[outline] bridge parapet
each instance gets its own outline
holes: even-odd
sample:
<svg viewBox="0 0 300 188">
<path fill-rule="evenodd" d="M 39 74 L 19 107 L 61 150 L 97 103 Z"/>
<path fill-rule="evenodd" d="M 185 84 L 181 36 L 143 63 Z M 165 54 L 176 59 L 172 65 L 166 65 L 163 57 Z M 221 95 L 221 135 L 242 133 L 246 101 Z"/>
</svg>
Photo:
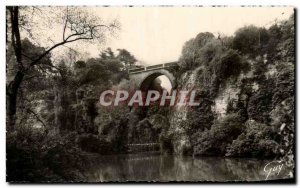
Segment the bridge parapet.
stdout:
<svg viewBox="0 0 300 188">
<path fill-rule="evenodd" d="M 161 64 L 148 66 L 135 68 L 131 69 L 128 70 L 128 73 L 131 74 L 136 74 L 149 71 L 161 69 L 165 69 L 165 68 L 178 66 L 177 62 L 171 62 L 169 63 Z"/>
</svg>

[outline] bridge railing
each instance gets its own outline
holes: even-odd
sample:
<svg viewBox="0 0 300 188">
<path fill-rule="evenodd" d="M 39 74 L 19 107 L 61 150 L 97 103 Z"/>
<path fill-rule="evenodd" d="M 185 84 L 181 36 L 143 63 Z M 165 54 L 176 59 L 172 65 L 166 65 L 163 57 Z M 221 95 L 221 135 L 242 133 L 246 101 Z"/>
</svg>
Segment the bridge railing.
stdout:
<svg viewBox="0 0 300 188">
<path fill-rule="evenodd" d="M 165 63 L 164 66 L 165 67 L 178 66 L 178 63 L 176 62 L 171 62 L 169 63 Z"/>
<path fill-rule="evenodd" d="M 165 67 L 162 65 L 164 64 L 157 64 L 159 65 L 154 65 L 145 67 L 147 71 L 148 70 L 151 70 Z"/>
<path fill-rule="evenodd" d="M 168 63 L 162 64 L 147 66 L 148 67 L 142 67 L 130 69 L 129 68 L 128 73 L 131 74 L 138 73 L 150 70 L 153 70 L 165 68 L 169 67 L 178 66 L 177 62 L 172 62 Z"/>
<path fill-rule="evenodd" d="M 140 67 L 142 68 L 136 68 L 130 69 L 129 68 L 128 73 L 134 73 L 141 72 L 145 71 L 145 67 Z"/>
</svg>

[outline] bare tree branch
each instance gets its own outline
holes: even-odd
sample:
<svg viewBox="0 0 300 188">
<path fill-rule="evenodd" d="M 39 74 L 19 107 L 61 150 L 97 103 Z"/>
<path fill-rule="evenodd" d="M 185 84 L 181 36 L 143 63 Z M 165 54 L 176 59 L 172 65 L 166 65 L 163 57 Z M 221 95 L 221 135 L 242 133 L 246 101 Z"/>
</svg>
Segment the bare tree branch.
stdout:
<svg viewBox="0 0 300 188">
<path fill-rule="evenodd" d="M 43 126 L 46 127 L 46 125 L 43 121 L 42 119 L 41 121 L 41 119 L 37 113 L 36 113 L 32 110 L 28 108 L 26 108 L 26 111 L 34 115 L 37 120 L 42 123 Z"/>
<path fill-rule="evenodd" d="M 65 41 L 65 35 L 66 29 L 68 22 L 68 6 L 67 8 L 66 12 L 67 10 L 66 17 L 66 18 L 63 31 L 63 41 Z"/>
<path fill-rule="evenodd" d="M 96 17 L 91 16 L 89 13 L 77 8 L 72 8 L 72 10 L 68 8 L 65 10 L 66 12 L 63 23 L 63 32 L 62 36 L 63 40 L 61 42 L 55 43 L 49 48 L 44 51 L 44 52 L 34 59 L 27 55 L 23 53 L 21 38 L 20 33 L 20 26 L 19 21 L 24 18 L 24 15 L 19 16 L 19 7 L 15 6 L 7 7 L 10 14 L 11 33 L 11 37 L 12 43 L 17 61 L 18 66 L 18 70 L 13 79 L 7 86 L 8 106 L 8 126 L 14 129 L 16 117 L 17 97 L 18 91 L 24 79 L 24 76 L 31 70 L 33 66 L 37 65 L 42 62 L 41 60 L 45 57 L 51 52 L 58 47 L 70 43 L 81 40 L 85 41 L 100 40 L 104 41 L 106 32 L 113 33 L 115 29 L 119 29 L 116 23 L 106 25 L 102 23 L 102 20 Z M 23 56 L 31 60 L 30 64 L 24 69 L 23 62 Z M 61 18 L 62 13 L 56 15 L 55 11 L 53 14 L 57 16 Z M 102 28 L 106 28 L 106 30 L 102 30 Z M 22 22 L 23 25 L 27 22 Z M 50 64 L 49 66 L 56 67 Z"/>
</svg>

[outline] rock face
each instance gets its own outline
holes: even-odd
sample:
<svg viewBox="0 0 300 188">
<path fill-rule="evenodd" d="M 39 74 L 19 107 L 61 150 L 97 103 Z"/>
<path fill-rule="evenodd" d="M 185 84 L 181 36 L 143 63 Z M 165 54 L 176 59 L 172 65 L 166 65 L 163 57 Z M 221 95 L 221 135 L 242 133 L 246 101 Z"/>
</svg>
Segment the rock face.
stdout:
<svg viewBox="0 0 300 188">
<path fill-rule="evenodd" d="M 240 91 L 240 89 L 235 86 L 231 85 L 228 84 L 219 92 L 217 97 L 214 100 L 214 105 L 212 105 L 213 112 L 216 113 L 218 119 L 219 118 L 224 117 L 226 113 L 227 107 L 229 103 L 230 100 L 237 101 L 238 99 L 238 94 Z"/>
<path fill-rule="evenodd" d="M 168 133 L 172 138 L 173 149 L 174 153 L 178 155 L 182 155 L 188 152 L 191 148 L 191 144 L 186 125 L 187 125 L 189 120 L 188 121 L 187 115 L 188 117 L 189 110 L 187 106 L 177 106 L 170 114 L 169 121 L 170 123 L 170 127 Z M 193 87 L 194 88 L 196 81 L 196 77 L 198 69 L 191 72 L 187 72 L 184 74 L 182 76 L 179 80 L 180 86 L 179 84 L 179 89 L 191 91 Z"/>
<path fill-rule="evenodd" d="M 249 76 L 249 72 L 247 75 L 241 74 L 235 79 L 229 79 L 225 82 L 219 85 L 215 97 L 207 97 L 201 98 L 201 85 L 203 84 L 196 78 L 201 77 L 202 72 L 200 71 L 203 67 L 198 67 L 197 69 L 184 73 L 179 80 L 179 85 L 180 89 L 191 91 L 192 89 L 196 89 L 201 100 L 207 102 L 200 102 L 200 106 L 193 108 L 186 106 L 182 106 L 175 108 L 175 110 L 170 113 L 170 128 L 168 133 L 172 138 L 172 142 L 174 149 L 174 153 L 178 155 L 191 154 L 193 146 L 192 141 L 192 136 L 195 131 L 205 130 L 211 127 L 201 119 L 206 119 L 204 118 L 212 119 L 211 122 L 217 120 L 226 116 L 227 111 L 230 104 L 235 106 L 241 96 L 241 87 L 240 89 L 242 79 Z M 212 117 L 208 118 L 210 113 Z M 212 104 L 208 107 L 205 107 L 210 104 Z M 198 117 L 201 115 L 202 117 Z"/>
</svg>

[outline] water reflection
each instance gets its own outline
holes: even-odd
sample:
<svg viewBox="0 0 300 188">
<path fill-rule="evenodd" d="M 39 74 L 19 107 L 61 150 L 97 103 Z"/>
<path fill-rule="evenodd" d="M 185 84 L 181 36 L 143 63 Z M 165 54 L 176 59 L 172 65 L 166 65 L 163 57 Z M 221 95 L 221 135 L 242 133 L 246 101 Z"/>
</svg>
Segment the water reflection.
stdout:
<svg viewBox="0 0 300 188">
<path fill-rule="evenodd" d="M 91 182 L 108 181 L 157 181 L 161 182 L 170 181 L 260 181 L 265 179 L 267 174 L 264 171 L 264 166 L 270 162 L 269 160 L 247 159 L 234 159 L 211 157 L 203 157 L 199 158 L 187 157 L 163 156 L 158 154 L 128 154 L 126 155 L 120 155 L 96 157 L 87 164 L 84 172 L 87 177 L 87 181 Z M 284 165 L 279 175 L 271 174 L 268 179 L 280 179 L 287 178 L 290 170 Z"/>
</svg>

